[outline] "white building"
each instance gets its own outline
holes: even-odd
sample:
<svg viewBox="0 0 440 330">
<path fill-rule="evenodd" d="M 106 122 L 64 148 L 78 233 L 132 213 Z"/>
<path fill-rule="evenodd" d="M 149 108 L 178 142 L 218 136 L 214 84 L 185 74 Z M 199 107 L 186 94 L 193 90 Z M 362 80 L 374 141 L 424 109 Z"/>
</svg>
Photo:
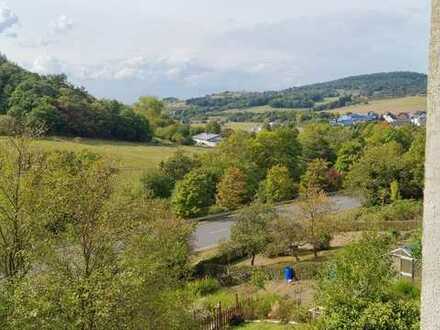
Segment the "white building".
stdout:
<svg viewBox="0 0 440 330">
<path fill-rule="evenodd" d="M 192 137 L 192 138 L 196 144 L 197 145 L 210 147 L 214 147 L 218 145 L 221 142 L 222 138 L 219 134 L 206 133 L 202 133 Z"/>
</svg>

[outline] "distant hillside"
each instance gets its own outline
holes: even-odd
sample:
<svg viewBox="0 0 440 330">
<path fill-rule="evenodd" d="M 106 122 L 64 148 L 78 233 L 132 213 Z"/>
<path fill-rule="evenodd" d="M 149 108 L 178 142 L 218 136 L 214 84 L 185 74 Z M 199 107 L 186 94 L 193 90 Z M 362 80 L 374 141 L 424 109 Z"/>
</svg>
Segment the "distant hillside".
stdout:
<svg viewBox="0 0 440 330">
<path fill-rule="evenodd" d="M 265 106 L 281 109 L 308 109 L 318 111 L 336 109 L 365 103 L 372 100 L 386 98 L 398 98 L 411 96 L 426 95 L 427 85 L 427 75 L 411 72 L 391 72 L 354 76 L 332 81 L 291 88 L 280 91 L 252 92 L 226 92 L 209 95 L 202 97 L 189 99 L 185 101 L 174 100 L 169 103 L 173 110 L 180 114 L 181 118 L 189 118 L 210 113 L 220 112 L 232 109 L 240 109 L 245 110 L 252 107 Z"/>
</svg>

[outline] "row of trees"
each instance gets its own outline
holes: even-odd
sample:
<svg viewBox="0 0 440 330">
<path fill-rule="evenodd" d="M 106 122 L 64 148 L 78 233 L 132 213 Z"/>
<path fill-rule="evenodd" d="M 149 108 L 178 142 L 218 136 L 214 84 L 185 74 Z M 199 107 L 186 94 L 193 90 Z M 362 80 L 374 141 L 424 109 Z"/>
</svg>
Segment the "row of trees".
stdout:
<svg viewBox="0 0 440 330">
<path fill-rule="evenodd" d="M 257 134 L 253 134 L 240 131 L 233 133 L 217 148 L 210 152 L 193 156 L 178 153 L 167 161 L 163 162 L 157 171 L 146 174 L 142 180 L 145 189 L 152 197 L 170 198 L 176 214 L 183 217 L 194 217 L 221 210 L 234 210 L 255 200 L 262 202 L 278 202 L 291 199 L 313 186 L 328 192 L 334 192 L 345 188 L 351 192 L 360 194 L 366 205 L 375 205 L 389 203 L 401 198 L 420 199 L 423 193 L 424 159 L 424 130 L 412 127 L 391 127 L 384 124 L 369 124 L 353 128 L 335 127 L 322 123 L 312 123 L 303 127 L 300 132 L 294 128 L 284 127 L 263 130 Z M 173 167 L 178 176 L 170 175 L 164 167 Z"/>
<path fill-rule="evenodd" d="M 187 307 L 189 298 L 182 289 L 189 272 L 189 238 L 192 232 L 192 226 L 174 217 L 162 202 L 149 200 L 130 192 L 116 193 L 114 186 L 116 172 L 106 160 L 95 154 L 84 152 L 78 154 L 69 152 L 42 152 L 25 137 L 18 137 L 0 145 L 0 328 L 5 329 L 122 329 L 194 329 L 193 317 Z"/>
</svg>

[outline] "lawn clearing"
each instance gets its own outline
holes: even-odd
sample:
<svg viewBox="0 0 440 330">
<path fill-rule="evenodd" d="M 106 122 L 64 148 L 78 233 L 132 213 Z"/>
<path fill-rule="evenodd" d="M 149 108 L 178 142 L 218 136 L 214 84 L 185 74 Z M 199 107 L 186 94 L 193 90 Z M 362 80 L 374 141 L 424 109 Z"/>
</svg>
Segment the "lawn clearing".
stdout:
<svg viewBox="0 0 440 330">
<path fill-rule="evenodd" d="M 206 149 L 200 147 L 152 144 L 124 142 L 116 141 L 76 138 L 72 139 L 64 138 L 58 138 L 52 137 L 38 140 L 35 145 L 46 150 L 50 150 L 73 151 L 78 152 L 84 150 L 88 150 L 102 155 L 115 163 L 120 170 L 121 183 L 136 183 L 144 171 L 155 168 L 161 161 L 166 159 L 173 155 L 179 149 L 189 153 L 207 152 Z M 6 138 L 0 138 L 1 141 Z"/>
</svg>

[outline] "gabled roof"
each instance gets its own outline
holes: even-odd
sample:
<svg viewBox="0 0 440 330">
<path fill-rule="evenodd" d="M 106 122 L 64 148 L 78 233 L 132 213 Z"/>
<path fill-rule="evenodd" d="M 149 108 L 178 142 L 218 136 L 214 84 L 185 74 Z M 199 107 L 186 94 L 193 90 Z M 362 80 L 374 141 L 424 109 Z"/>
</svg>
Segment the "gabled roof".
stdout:
<svg viewBox="0 0 440 330">
<path fill-rule="evenodd" d="M 402 246 L 390 252 L 392 253 L 389 254 L 396 256 L 404 256 L 409 258 L 413 258 L 412 249 L 410 246 L 406 245 L 404 246 Z"/>
<path fill-rule="evenodd" d="M 208 141 L 217 140 L 221 137 L 219 134 L 206 133 L 203 133 L 193 136 L 193 139 L 198 140 Z"/>
</svg>

